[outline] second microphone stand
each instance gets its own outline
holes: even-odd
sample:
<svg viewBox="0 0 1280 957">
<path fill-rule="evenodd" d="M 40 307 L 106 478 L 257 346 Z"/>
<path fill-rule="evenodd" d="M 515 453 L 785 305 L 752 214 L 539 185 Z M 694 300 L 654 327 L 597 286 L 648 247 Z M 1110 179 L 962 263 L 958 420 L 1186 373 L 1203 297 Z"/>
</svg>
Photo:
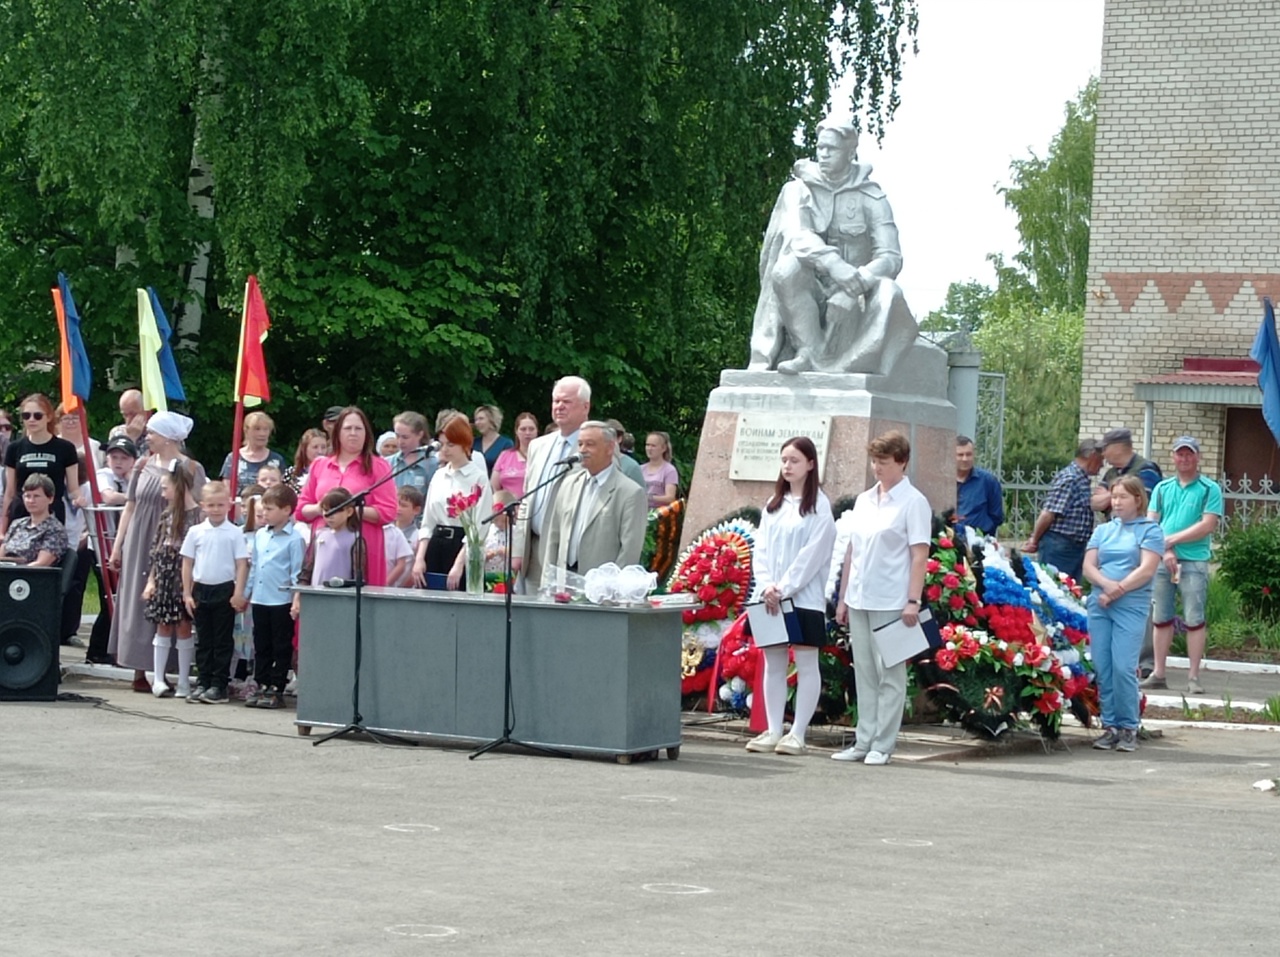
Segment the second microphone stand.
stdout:
<svg viewBox="0 0 1280 957">
<path fill-rule="evenodd" d="M 529 498 L 542 488 L 559 480 L 573 466 L 571 460 L 557 463 L 560 467 L 552 475 L 517 499 L 498 508 L 485 522 L 490 522 L 500 514 L 508 514 L 508 546 L 506 551 L 505 568 L 506 586 L 504 595 L 505 617 L 504 688 L 504 715 L 501 735 L 470 753 L 469 759 L 474 759 L 502 745 L 514 745 L 549 756 L 570 758 L 568 752 L 520 741 L 512 737 L 514 726 L 514 713 L 512 695 L 512 649 L 513 593 L 514 589 L 512 535 L 514 515 L 519 504 Z"/>
</svg>

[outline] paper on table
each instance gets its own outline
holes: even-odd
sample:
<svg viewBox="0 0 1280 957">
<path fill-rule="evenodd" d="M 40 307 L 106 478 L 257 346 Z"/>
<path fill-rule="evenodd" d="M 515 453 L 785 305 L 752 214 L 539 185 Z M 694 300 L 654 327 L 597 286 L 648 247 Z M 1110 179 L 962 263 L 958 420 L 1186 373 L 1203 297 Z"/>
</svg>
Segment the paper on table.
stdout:
<svg viewBox="0 0 1280 957">
<path fill-rule="evenodd" d="M 920 624 L 908 627 L 899 616 L 893 620 L 872 630 L 873 641 L 885 665 L 892 666 L 904 661 L 929 647 L 928 640 Z"/>
<path fill-rule="evenodd" d="M 753 639 L 757 647 L 764 647 L 795 642 L 799 640 L 799 627 L 792 600 L 786 598 L 780 602 L 781 614 L 769 614 L 763 601 L 745 605 Z"/>
</svg>

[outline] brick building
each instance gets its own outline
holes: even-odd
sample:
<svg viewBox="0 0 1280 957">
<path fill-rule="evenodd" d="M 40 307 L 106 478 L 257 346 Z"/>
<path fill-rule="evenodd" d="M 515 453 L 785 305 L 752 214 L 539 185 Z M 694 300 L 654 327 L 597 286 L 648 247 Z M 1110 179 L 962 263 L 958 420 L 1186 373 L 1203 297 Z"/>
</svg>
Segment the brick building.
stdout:
<svg viewBox="0 0 1280 957">
<path fill-rule="evenodd" d="M 1128 426 L 1169 474 L 1171 439 L 1188 432 L 1202 439 L 1204 471 L 1236 483 L 1245 474 L 1255 482 L 1265 474 L 1280 486 L 1280 451 L 1261 418 L 1261 397 L 1248 353 L 1261 319 L 1263 294 L 1280 304 L 1280 73 L 1276 66 L 1274 37 L 1280 32 L 1280 3 L 1275 0 L 1107 0 L 1098 109 L 1081 411 L 1081 434 L 1097 436 L 1111 427 Z"/>
</svg>

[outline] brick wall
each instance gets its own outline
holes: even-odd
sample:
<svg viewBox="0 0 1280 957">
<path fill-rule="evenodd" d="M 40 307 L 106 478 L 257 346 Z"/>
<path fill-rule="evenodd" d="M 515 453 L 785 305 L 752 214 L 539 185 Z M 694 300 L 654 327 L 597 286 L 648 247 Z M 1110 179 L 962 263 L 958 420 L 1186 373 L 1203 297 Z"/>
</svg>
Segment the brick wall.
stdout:
<svg viewBox="0 0 1280 957">
<path fill-rule="evenodd" d="M 1275 149 L 1280 123 L 1280 70 L 1276 64 L 1274 37 L 1280 32 L 1280 4 L 1274 0 L 1107 0 L 1099 97 L 1080 434 L 1096 436 L 1121 424 L 1134 430 L 1136 445 L 1141 443 L 1144 406 L 1132 393 L 1135 380 L 1180 370 L 1183 355 L 1246 356 L 1261 317 L 1260 295 L 1280 299 L 1280 154 Z M 1202 439 L 1204 471 L 1216 475 L 1220 470 L 1225 407 L 1156 402 L 1153 446 L 1156 458 L 1167 467 L 1171 439 L 1187 431 Z"/>
</svg>

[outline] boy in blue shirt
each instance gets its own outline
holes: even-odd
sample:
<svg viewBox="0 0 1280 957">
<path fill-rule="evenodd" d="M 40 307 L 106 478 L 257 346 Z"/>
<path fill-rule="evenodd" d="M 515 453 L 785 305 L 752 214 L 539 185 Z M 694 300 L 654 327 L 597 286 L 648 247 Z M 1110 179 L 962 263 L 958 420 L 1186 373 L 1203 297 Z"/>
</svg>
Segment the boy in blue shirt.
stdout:
<svg viewBox="0 0 1280 957">
<path fill-rule="evenodd" d="M 253 610 L 254 675 L 258 688 L 246 701 L 246 706 L 264 709 L 277 709 L 283 706 L 283 693 L 292 657 L 295 615 L 292 588 L 299 583 L 306 549 L 304 539 L 294 526 L 292 518 L 297 502 L 296 492 L 285 484 L 266 489 L 261 498 L 262 522 L 255 533 L 253 555 L 246 593 Z"/>
</svg>

